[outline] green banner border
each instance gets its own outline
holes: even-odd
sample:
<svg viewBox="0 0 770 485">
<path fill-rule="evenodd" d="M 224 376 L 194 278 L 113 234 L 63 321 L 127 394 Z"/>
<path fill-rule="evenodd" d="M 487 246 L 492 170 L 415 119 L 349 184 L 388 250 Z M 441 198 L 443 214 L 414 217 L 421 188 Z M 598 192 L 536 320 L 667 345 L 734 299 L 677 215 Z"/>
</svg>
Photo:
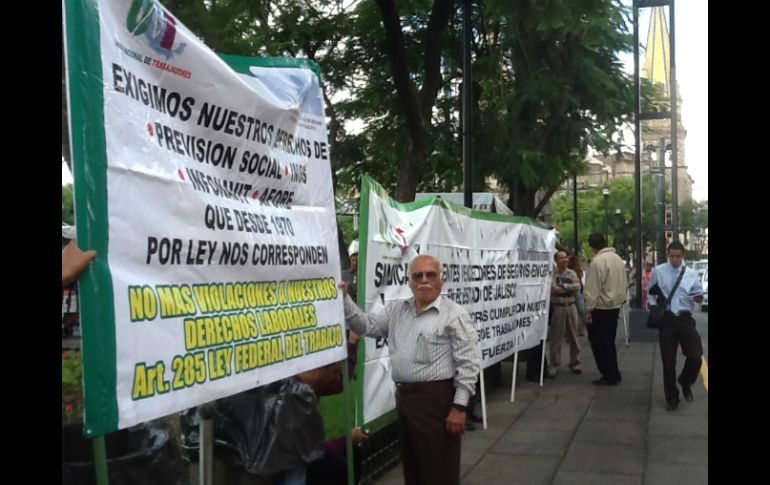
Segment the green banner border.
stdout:
<svg viewBox="0 0 770 485">
<path fill-rule="evenodd" d="M 371 189 L 392 207 L 405 212 L 410 212 L 431 205 L 438 205 L 459 214 L 478 219 L 490 221 L 512 223 L 521 223 L 538 227 L 547 230 L 551 230 L 552 228 L 541 222 L 526 216 L 507 215 L 475 210 L 436 196 L 405 203 L 399 202 L 392 198 L 382 186 L 368 175 L 362 177 L 362 203 L 363 205 L 364 193 L 368 194 Z M 368 196 L 367 198 L 367 217 L 368 215 Z M 365 221 L 361 223 L 362 228 L 366 222 Z"/>
<path fill-rule="evenodd" d="M 305 58 L 273 57 L 255 57 L 216 53 L 224 61 L 234 70 L 239 73 L 254 76 L 249 67 L 295 68 L 305 68 L 309 69 L 315 73 L 319 81 L 319 86 L 323 88 L 323 80 L 320 66 L 313 61 Z"/>
<path fill-rule="evenodd" d="M 359 262 L 356 280 L 359 282 L 366 282 L 366 274 L 365 269 L 368 250 L 369 228 L 369 196 L 371 185 L 367 180 L 371 180 L 368 176 L 364 176 L 362 180 L 362 185 L 360 199 L 359 252 Z M 357 359 L 357 380 L 355 384 L 356 402 L 356 425 L 363 426 L 364 407 L 363 403 L 364 399 L 365 362 L 366 350 L 366 344 L 365 339 L 361 338 L 361 346 L 362 350 L 358 352 Z M 357 303 L 360 308 L 364 308 L 366 299 L 366 284 L 364 284 L 360 291 L 357 292 Z"/>
<path fill-rule="evenodd" d="M 85 436 L 99 436 L 118 429 L 118 409 L 116 387 L 116 343 L 113 287 L 108 262 L 109 229 L 107 187 L 107 161 L 104 119 L 103 73 L 101 61 L 100 24 L 97 0 L 65 0 L 65 36 L 68 84 L 69 116 L 75 201 L 75 212 L 78 245 L 83 249 L 95 249 L 98 257 L 78 279 L 81 304 L 83 375 L 85 401 L 84 432 Z"/>
</svg>

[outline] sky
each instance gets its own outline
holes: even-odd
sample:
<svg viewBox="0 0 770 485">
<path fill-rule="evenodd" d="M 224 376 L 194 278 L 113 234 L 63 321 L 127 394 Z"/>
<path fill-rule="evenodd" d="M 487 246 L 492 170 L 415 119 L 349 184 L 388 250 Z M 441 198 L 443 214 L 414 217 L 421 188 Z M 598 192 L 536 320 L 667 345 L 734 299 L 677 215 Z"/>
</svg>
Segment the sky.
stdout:
<svg viewBox="0 0 770 485">
<path fill-rule="evenodd" d="M 694 178 L 693 195 L 695 200 L 708 200 L 708 0 L 678 0 L 675 5 L 675 27 L 676 71 L 682 98 L 682 120 L 687 133 L 685 144 L 685 158 L 689 167 L 689 173 Z"/>
<path fill-rule="evenodd" d="M 693 195 L 694 200 L 708 200 L 708 0 L 678 0 L 675 4 L 675 53 L 676 72 L 682 104 L 681 118 L 687 133 L 685 140 L 685 160 L 688 166 L 688 171 L 694 180 Z M 640 41 L 645 43 L 650 9 L 641 9 L 640 14 Z M 65 163 L 62 161 L 62 185 L 72 183 L 72 177 Z M 633 55 L 624 58 L 628 71 L 633 73 Z M 624 4 L 631 5 L 631 0 L 623 0 Z"/>
<path fill-rule="evenodd" d="M 676 0 L 675 5 L 675 61 L 679 95 L 682 100 L 682 108 L 679 114 L 686 131 L 685 144 L 685 161 L 688 166 L 688 171 L 694 181 L 693 188 L 693 199 L 699 200 L 708 200 L 708 0 Z M 639 41 L 645 44 L 651 8 L 640 9 Z M 628 72 L 633 73 L 633 54 L 624 58 Z M 624 4 L 631 6 L 631 0 L 623 0 Z M 670 16 L 666 7 L 666 17 L 670 22 Z M 643 57 L 640 61 L 640 70 L 644 61 Z"/>
<path fill-rule="evenodd" d="M 73 181 L 71 173 L 66 163 L 62 159 L 62 186 L 69 184 L 71 184 Z"/>
</svg>

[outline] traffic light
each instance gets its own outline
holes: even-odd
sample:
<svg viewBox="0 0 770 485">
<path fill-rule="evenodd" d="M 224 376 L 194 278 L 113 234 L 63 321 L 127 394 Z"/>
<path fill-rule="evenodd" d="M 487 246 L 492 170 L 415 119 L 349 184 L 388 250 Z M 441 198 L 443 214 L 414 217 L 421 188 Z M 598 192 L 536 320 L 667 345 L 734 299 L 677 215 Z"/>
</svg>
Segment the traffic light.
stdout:
<svg viewBox="0 0 770 485">
<path fill-rule="evenodd" d="M 668 240 L 672 240 L 673 236 L 673 235 L 672 231 L 666 231 L 665 234 L 665 238 Z"/>
<path fill-rule="evenodd" d="M 672 213 L 671 209 L 667 207 L 665 213 L 664 225 L 667 226 L 671 226 L 672 222 Z"/>
</svg>

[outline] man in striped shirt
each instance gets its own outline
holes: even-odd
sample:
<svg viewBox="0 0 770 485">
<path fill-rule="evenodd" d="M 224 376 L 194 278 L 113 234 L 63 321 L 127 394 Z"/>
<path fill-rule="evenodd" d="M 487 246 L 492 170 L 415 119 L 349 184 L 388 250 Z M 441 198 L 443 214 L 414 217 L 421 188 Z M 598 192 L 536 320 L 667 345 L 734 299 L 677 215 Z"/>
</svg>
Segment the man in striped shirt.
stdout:
<svg viewBox="0 0 770 485">
<path fill-rule="evenodd" d="M 396 407 L 399 418 L 403 471 L 406 485 L 459 485 L 461 438 L 466 426 L 466 407 L 475 390 L 475 384 L 480 368 L 480 353 L 477 333 L 468 312 L 449 298 L 440 295 L 443 285 L 439 259 L 428 255 L 419 255 L 410 263 L 410 288 L 414 296 L 408 300 L 389 302 L 383 311 L 373 314 L 363 313 L 347 295 L 345 282 L 340 284 L 345 293 L 345 316 L 348 326 L 359 335 L 387 338 L 392 366 L 392 377 L 396 384 Z"/>
</svg>

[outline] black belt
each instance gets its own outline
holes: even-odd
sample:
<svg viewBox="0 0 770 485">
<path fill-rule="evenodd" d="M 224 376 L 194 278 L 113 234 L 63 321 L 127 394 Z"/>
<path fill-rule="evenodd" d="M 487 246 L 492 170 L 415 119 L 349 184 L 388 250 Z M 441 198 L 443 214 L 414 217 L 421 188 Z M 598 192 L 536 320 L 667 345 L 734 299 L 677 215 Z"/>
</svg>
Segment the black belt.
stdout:
<svg viewBox="0 0 770 485">
<path fill-rule="evenodd" d="M 431 386 L 440 385 L 444 385 L 449 382 L 453 382 L 453 379 L 447 379 L 443 380 L 430 381 L 416 382 L 395 382 L 397 390 L 406 392 L 415 391 L 421 390 Z"/>
<path fill-rule="evenodd" d="M 674 312 L 667 311 L 668 314 L 679 317 L 682 316 L 692 317 L 692 313 L 690 311 L 686 311 Z"/>
</svg>

